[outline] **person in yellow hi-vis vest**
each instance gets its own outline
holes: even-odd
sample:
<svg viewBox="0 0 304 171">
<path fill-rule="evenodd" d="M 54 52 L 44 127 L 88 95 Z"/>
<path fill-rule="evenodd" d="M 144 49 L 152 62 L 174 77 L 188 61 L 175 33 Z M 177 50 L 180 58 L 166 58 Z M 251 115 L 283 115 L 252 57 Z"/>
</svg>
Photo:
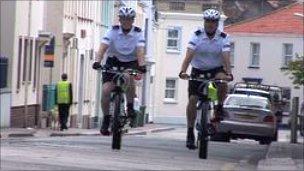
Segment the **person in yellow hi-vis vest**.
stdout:
<svg viewBox="0 0 304 171">
<path fill-rule="evenodd" d="M 67 81 L 67 74 L 63 73 L 61 76 L 62 81 L 59 81 L 56 86 L 56 102 L 58 106 L 59 116 L 60 130 L 63 131 L 64 129 L 68 130 L 67 123 L 69 115 L 69 110 L 73 100 L 72 85 L 71 83 Z"/>
</svg>

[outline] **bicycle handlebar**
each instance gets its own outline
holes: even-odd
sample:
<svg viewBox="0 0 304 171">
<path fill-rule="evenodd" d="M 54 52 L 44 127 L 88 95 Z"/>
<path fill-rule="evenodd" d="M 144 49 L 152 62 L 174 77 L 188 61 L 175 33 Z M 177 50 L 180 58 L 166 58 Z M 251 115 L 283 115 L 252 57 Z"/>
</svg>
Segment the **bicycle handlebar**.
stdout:
<svg viewBox="0 0 304 171">
<path fill-rule="evenodd" d="M 203 82 L 213 82 L 224 83 L 228 83 L 228 81 L 227 80 L 219 79 L 214 79 L 216 78 L 209 79 L 200 77 L 196 77 L 190 76 L 188 78 L 184 78 L 184 80 L 189 80 Z"/>
<path fill-rule="evenodd" d="M 128 68 L 124 69 L 118 69 L 117 67 L 109 68 L 107 68 L 102 66 L 96 70 L 102 70 L 100 71 L 108 73 L 121 74 L 125 74 L 123 73 L 135 76 L 139 74 L 143 74 L 143 73 L 136 69 L 132 69 Z"/>
</svg>

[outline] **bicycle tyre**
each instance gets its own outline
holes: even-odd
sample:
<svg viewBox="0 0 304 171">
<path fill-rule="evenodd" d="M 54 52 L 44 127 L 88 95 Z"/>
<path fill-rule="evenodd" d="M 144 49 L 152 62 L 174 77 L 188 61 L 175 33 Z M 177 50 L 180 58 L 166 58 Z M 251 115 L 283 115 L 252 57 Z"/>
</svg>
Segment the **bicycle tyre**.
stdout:
<svg viewBox="0 0 304 171">
<path fill-rule="evenodd" d="M 202 159 L 207 159 L 208 151 L 208 133 L 207 128 L 208 112 L 209 102 L 208 105 L 203 105 L 202 110 L 201 120 L 202 130 L 202 134 L 199 134 L 198 137 L 198 144 L 199 158 Z"/>
<path fill-rule="evenodd" d="M 121 95 L 115 95 L 114 100 L 114 110 L 113 125 L 112 130 L 113 134 L 112 143 L 112 149 L 117 149 L 117 150 L 121 149 L 121 145 L 122 133 L 120 127 L 120 122 L 119 117 L 120 113 L 120 109 Z"/>
</svg>

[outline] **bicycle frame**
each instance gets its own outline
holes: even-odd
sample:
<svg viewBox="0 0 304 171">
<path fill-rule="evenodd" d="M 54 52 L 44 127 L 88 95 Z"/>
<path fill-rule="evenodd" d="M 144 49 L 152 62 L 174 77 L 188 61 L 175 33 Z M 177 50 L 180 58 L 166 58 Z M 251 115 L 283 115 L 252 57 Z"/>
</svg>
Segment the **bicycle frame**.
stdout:
<svg viewBox="0 0 304 171">
<path fill-rule="evenodd" d="M 112 129 L 113 134 L 112 145 L 112 149 L 118 149 L 118 151 L 121 147 L 121 139 L 123 131 L 124 130 L 122 128 L 126 125 L 127 121 L 126 108 L 128 107 L 126 106 L 127 98 L 125 93 L 126 79 L 126 74 L 132 75 L 136 75 L 139 73 L 135 70 L 125 70 L 120 68 L 118 69 L 100 69 L 104 72 L 109 73 L 114 73 L 115 75 L 113 78 L 112 82 L 114 83 L 114 88 L 111 92 L 110 96 L 110 110 L 109 115 L 113 116 Z"/>
<path fill-rule="evenodd" d="M 208 87 L 210 83 L 218 82 L 225 83 L 228 81 L 222 80 L 209 79 L 201 78 L 196 78 L 190 77 L 189 80 L 197 81 L 201 82 L 199 90 L 202 88 L 199 95 L 200 95 L 198 98 L 197 107 L 196 128 L 198 133 L 198 137 L 197 141 L 199 153 L 199 158 L 206 159 L 207 159 L 208 149 L 208 144 L 209 138 L 211 134 L 215 133 L 215 130 L 210 123 L 211 113 L 209 109 L 212 101 L 208 98 Z"/>
</svg>

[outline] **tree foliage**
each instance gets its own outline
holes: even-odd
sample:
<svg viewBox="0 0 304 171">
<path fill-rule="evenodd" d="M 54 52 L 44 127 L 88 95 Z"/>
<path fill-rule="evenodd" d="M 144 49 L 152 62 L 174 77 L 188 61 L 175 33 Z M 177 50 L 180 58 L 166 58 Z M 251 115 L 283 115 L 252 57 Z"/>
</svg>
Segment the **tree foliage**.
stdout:
<svg viewBox="0 0 304 171">
<path fill-rule="evenodd" d="M 290 77 L 289 78 L 293 80 L 293 84 L 296 86 L 304 86 L 304 55 L 300 56 L 297 53 L 295 60 L 289 62 L 286 70 L 285 68 L 283 71 L 284 72 L 288 75 L 290 75 Z"/>
</svg>

